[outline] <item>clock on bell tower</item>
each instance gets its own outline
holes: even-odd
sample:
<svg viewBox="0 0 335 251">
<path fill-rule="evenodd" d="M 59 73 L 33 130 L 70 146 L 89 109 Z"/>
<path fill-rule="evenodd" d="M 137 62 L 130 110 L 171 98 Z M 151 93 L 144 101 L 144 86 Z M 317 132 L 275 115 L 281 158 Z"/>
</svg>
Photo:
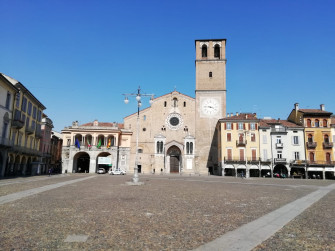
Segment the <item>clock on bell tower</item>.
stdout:
<svg viewBox="0 0 335 251">
<path fill-rule="evenodd" d="M 225 56 L 226 39 L 209 39 L 207 40 L 195 40 L 196 58 L 195 62 L 196 68 L 196 87 L 195 91 L 196 101 L 196 113 L 195 117 L 196 139 L 196 168 L 198 172 L 204 174 L 208 172 L 212 174 L 222 174 L 217 159 L 218 150 L 217 145 L 218 140 L 215 131 L 216 125 L 219 119 L 225 117 L 226 111 L 226 54 Z"/>
</svg>

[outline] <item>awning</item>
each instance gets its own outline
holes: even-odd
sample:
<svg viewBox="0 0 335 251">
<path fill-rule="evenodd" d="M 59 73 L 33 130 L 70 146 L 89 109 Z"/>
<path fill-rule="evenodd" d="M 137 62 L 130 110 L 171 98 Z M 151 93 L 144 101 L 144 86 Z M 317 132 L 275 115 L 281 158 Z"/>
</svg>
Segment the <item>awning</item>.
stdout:
<svg viewBox="0 0 335 251">
<path fill-rule="evenodd" d="M 234 169 L 234 166 L 232 165 L 225 165 L 224 168 L 230 169 Z"/>
<path fill-rule="evenodd" d="M 322 171 L 325 169 L 323 168 L 313 167 L 309 167 L 308 166 L 307 171 Z"/>
<path fill-rule="evenodd" d="M 270 170 L 271 169 L 270 166 L 266 165 L 262 165 L 261 168 L 263 170 Z"/>
<path fill-rule="evenodd" d="M 246 166 L 244 165 L 240 165 L 236 168 L 239 169 L 246 169 Z"/>
<path fill-rule="evenodd" d="M 257 169 L 258 170 L 259 169 L 258 166 L 254 165 L 253 165 L 248 169 Z"/>
</svg>

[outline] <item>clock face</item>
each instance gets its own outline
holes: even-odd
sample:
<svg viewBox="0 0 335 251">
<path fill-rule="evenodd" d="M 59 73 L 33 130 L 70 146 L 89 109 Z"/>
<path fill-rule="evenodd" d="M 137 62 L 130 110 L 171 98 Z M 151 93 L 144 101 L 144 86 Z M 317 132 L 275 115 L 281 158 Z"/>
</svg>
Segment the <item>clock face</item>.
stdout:
<svg viewBox="0 0 335 251">
<path fill-rule="evenodd" d="M 220 110 L 220 106 L 218 100 L 216 99 L 211 98 L 207 98 L 203 100 L 201 104 L 201 109 L 204 114 L 210 116 L 214 116 L 218 114 Z"/>
</svg>

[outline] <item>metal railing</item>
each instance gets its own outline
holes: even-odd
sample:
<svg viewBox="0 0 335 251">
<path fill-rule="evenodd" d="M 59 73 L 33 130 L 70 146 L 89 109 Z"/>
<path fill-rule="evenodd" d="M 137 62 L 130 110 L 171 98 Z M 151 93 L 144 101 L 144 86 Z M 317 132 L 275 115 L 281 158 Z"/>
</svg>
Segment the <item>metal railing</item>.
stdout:
<svg viewBox="0 0 335 251">
<path fill-rule="evenodd" d="M 308 141 L 307 143 L 306 141 L 306 147 L 309 148 L 316 148 L 317 144 L 317 142 L 312 142 Z"/>
<path fill-rule="evenodd" d="M 333 146 L 333 142 L 323 142 L 323 148 L 328 149 L 332 148 Z"/>
</svg>

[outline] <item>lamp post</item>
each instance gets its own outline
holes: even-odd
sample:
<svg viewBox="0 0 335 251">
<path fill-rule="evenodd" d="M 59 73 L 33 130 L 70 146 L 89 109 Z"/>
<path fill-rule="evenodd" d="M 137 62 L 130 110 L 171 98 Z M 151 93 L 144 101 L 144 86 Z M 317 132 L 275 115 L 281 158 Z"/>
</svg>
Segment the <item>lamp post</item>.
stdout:
<svg viewBox="0 0 335 251">
<path fill-rule="evenodd" d="M 140 85 L 137 90 L 137 93 L 131 93 L 121 94 L 125 96 L 124 102 L 128 105 L 129 101 L 128 97 L 130 96 L 134 96 L 136 97 L 137 105 L 137 112 L 136 131 L 136 152 L 135 163 L 133 180 L 133 184 L 138 185 L 136 184 L 140 184 L 139 180 L 138 171 L 138 150 L 139 130 L 139 116 L 140 108 L 142 104 L 141 101 L 141 97 L 151 97 L 149 102 L 150 104 L 150 106 L 153 102 L 154 94 L 142 94 L 141 92 Z"/>
</svg>

